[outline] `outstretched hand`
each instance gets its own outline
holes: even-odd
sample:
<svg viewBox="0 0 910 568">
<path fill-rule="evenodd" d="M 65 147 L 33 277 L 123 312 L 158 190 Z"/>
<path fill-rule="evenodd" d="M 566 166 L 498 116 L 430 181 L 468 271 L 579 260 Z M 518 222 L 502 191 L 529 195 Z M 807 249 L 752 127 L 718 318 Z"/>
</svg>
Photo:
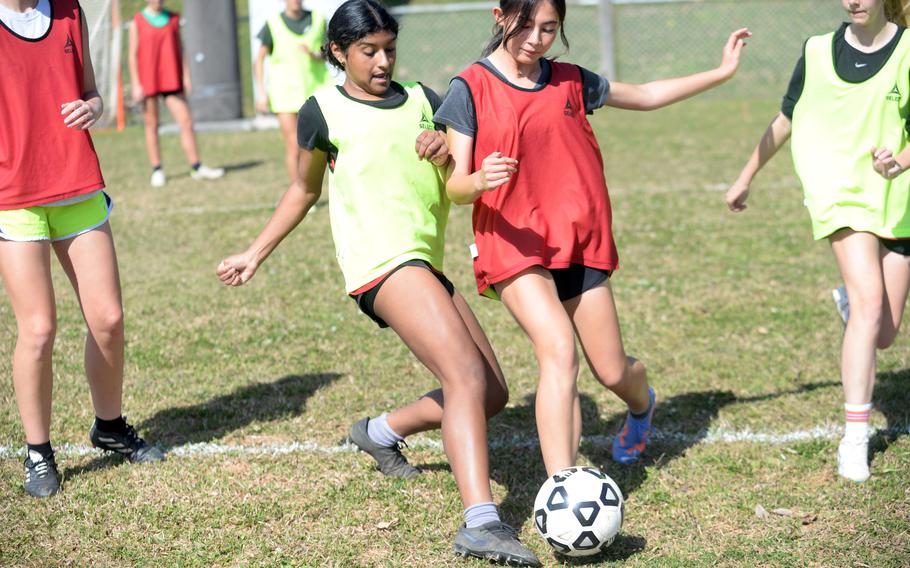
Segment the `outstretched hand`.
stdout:
<svg viewBox="0 0 910 568">
<path fill-rule="evenodd" d="M 904 167 L 896 160 L 891 151 L 886 148 L 872 148 L 871 152 L 873 159 L 873 167 L 877 173 L 886 179 L 893 179 L 899 175 L 904 171 Z"/>
<path fill-rule="evenodd" d="M 218 276 L 222 283 L 229 286 L 241 286 L 251 279 L 255 273 L 258 267 L 257 263 L 244 253 L 230 256 L 221 261 L 216 270 Z"/>
<path fill-rule="evenodd" d="M 741 28 L 731 33 L 724 47 L 722 61 L 719 67 L 724 72 L 727 77 L 730 77 L 736 73 L 739 65 L 742 51 L 746 44 L 746 39 L 752 37 L 752 33 L 746 28 Z"/>
</svg>

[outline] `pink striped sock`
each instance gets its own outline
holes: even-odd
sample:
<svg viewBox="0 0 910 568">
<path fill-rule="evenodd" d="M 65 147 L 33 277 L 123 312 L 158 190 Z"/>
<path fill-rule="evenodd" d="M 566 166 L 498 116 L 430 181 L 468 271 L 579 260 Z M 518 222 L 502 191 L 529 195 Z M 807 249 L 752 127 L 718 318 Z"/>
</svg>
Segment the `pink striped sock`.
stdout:
<svg viewBox="0 0 910 568">
<path fill-rule="evenodd" d="M 869 421 L 872 404 L 869 403 L 865 404 L 844 404 L 846 418 L 845 433 L 845 437 L 855 439 L 859 438 L 866 439 L 869 435 Z"/>
</svg>

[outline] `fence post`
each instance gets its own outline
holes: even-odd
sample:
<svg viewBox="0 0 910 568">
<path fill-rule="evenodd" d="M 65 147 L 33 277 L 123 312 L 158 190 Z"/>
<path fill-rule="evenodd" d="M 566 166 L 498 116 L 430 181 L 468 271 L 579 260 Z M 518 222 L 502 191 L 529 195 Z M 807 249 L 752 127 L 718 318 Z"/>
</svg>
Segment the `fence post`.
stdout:
<svg viewBox="0 0 910 568">
<path fill-rule="evenodd" d="M 601 73 L 611 80 L 616 80 L 617 76 L 615 43 L 615 33 L 613 0 L 599 0 L 599 11 L 601 46 Z"/>
</svg>

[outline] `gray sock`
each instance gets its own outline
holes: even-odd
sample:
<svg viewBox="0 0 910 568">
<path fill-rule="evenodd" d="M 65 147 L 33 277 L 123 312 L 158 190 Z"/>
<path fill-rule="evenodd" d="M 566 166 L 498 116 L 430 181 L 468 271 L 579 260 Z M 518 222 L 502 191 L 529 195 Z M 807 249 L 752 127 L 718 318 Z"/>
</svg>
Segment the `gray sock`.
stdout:
<svg viewBox="0 0 910 568">
<path fill-rule="evenodd" d="M 389 426 L 386 413 L 381 414 L 378 418 L 370 419 L 367 425 L 368 429 L 368 435 L 371 440 L 378 445 L 384 447 L 390 447 L 405 439 L 399 435 Z"/>
<path fill-rule="evenodd" d="M 497 522 L 501 520 L 497 507 L 494 502 L 488 502 L 474 505 L 464 510 L 464 515 L 465 523 L 467 528 L 472 528 L 483 525 L 490 522 Z"/>
</svg>

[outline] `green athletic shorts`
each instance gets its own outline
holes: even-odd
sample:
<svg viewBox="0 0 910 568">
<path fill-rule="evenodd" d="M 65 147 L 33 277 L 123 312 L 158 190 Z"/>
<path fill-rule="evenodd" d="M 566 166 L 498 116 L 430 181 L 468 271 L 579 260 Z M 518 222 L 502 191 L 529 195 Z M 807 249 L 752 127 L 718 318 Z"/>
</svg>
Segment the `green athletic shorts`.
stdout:
<svg viewBox="0 0 910 568">
<path fill-rule="evenodd" d="M 106 193 L 99 191 L 96 195 L 84 201 L 62 206 L 45 205 L 13 210 L 0 211 L 0 239 L 19 242 L 58 241 L 72 238 L 101 226 L 108 220 L 113 203 Z"/>
</svg>

